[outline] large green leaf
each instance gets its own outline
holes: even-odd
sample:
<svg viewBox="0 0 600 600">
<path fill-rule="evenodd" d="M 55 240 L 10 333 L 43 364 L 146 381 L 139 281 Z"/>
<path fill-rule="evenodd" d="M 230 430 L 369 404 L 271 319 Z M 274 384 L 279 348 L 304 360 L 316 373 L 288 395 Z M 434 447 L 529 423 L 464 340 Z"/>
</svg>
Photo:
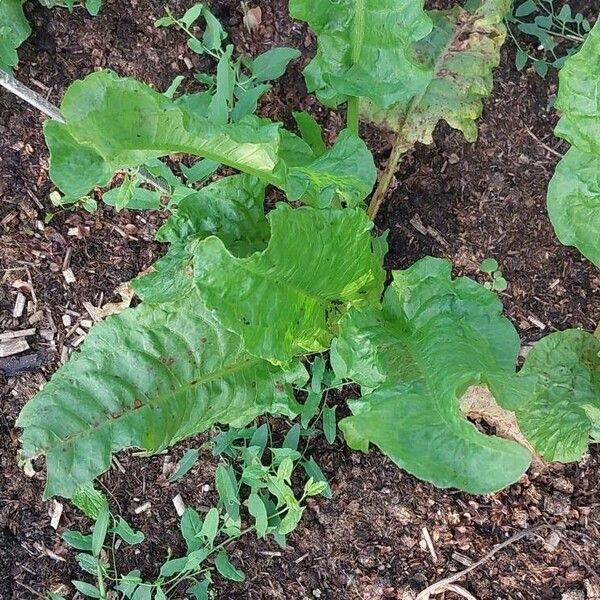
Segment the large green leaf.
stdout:
<svg viewBox="0 0 600 600">
<path fill-rule="evenodd" d="M 451 126 L 462 131 L 468 141 L 475 141 L 477 137 L 476 121 L 480 117 L 483 107 L 482 100 L 491 93 L 493 85 L 492 70 L 499 65 L 501 48 L 506 36 L 506 29 L 502 21 L 511 8 L 511 0 L 486 0 L 473 14 L 458 6 L 450 10 L 429 12 L 433 23 L 433 29 L 430 35 L 417 45 L 418 54 L 429 69 L 430 76 L 422 92 L 387 109 L 367 101 L 362 103 L 361 111 L 364 118 L 402 133 L 402 143 L 408 150 L 417 142 L 432 144 L 432 134 L 438 122 L 443 119 Z"/>
<path fill-rule="evenodd" d="M 600 268 L 600 155 L 590 154 L 572 146 L 558 164 L 549 185 L 547 195 L 547 204 L 549 216 L 558 238 L 562 244 L 576 246 L 581 253 Z"/>
<path fill-rule="evenodd" d="M 18 61 L 17 48 L 31 35 L 31 30 L 22 8 L 23 0 L 0 0 L 0 69 L 10 71 L 12 67 L 16 65 Z"/>
<path fill-rule="evenodd" d="M 563 244 L 576 246 L 585 256 L 600 268 L 600 100 L 598 94 L 600 83 L 600 21 L 593 28 L 578 53 L 568 59 L 559 74 L 560 85 L 556 106 L 563 114 L 555 130 L 556 135 L 569 141 L 573 146 L 558 164 L 549 186 L 547 198 L 549 216 L 559 239 Z"/>
<path fill-rule="evenodd" d="M 600 20 L 598 20 L 588 35 L 585 41 L 577 53 L 567 59 L 559 74 L 559 89 L 555 106 L 563 114 L 555 130 L 556 135 L 565 139 L 571 144 L 582 151 L 595 154 L 600 156 L 600 100 L 598 96 L 598 87 L 600 83 L 600 62 L 598 58 L 600 54 Z"/>
<path fill-rule="evenodd" d="M 297 353 L 323 351 L 328 347 L 331 336 L 330 328 L 340 309 L 350 303 L 363 300 L 378 303 L 383 281 L 382 259 L 373 252 L 371 233 L 372 223 L 362 209 L 329 209 L 319 210 L 307 207 L 296 209 L 280 203 L 268 216 L 271 227 L 271 239 L 266 249 L 247 258 L 235 257 L 217 237 L 209 238 L 199 244 L 196 253 L 196 277 L 203 299 L 225 327 L 239 334 L 251 354 L 279 363 L 284 363 Z"/>
<path fill-rule="evenodd" d="M 538 342 L 528 354 L 522 373 L 539 376 L 533 399 L 516 412 L 520 427 L 538 453 L 549 461 L 571 462 L 579 460 L 587 448 L 590 439 L 600 443 L 600 341 L 589 333 L 578 330 L 568 330 L 549 335 Z"/>
<path fill-rule="evenodd" d="M 139 447 L 151 453 L 159 452 L 175 442 L 219 423 L 240 425 L 266 412 L 291 413 L 296 407 L 291 388 L 291 383 L 302 383 L 305 378 L 304 368 L 297 364 L 287 373 L 265 361 L 251 356 L 244 350 L 239 337 L 223 329 L 204 307 L 198 294 L 193 292 L 177 303 L 156 307 L 144 304 L 109 318 L 92 329 L 78 354 L 55 374 L 49 383 L 22 410 L 16 425 L 23 428 L 23 458 L 30 459 L 41 454 L 46 456 L 48 476 L 46 496 L 59 495 L 70 497 L 78 486 L 91 480 L 109 468 L 112 453 L 128 447 Z"/>
<path fill-rule="evenodd" d="M 502 408 L 513 410 L 522 405 L 532 388 L 532 379 L 516 376 L 515 367 L 520 345 L 518 335 L 510 322 L 501 315 L 502 305 L 494 294 L 468 278 L 451 280 L 451 266 L 441 259 L 425 258 L 405 271 L 394 272 L 394 282 L 385 295 L 383 311 L 368 307 L 355 307 L 340 322 L 340 334 L 332 348 L 332 363 L 338 376 L 356 381 L 368 394 L 349 404 L 354 415 L 341 421 L 340 426 L 350 447 L 366 451 L 370 443 L 375 444 L 398 465 L 411 473 L 440 487 L 456 487 L 474 493 L 486 493 L 500 489 L 517 480 L 529 466 L 530 454 L 522 446 L 512 441 L 482 434 L 461 412 L 459 400 L 470 385 L 486 384 Z"/>
<path fill-rule="evenodd" d="M 109 71 L 100 71 L 72 84 L 66 92 L 61 108 L 66 123 L 48 122 L 44 128 L 51 155 L 50 174 L 54 182 L 69 196 L 76 197 L 84 195 L 93 187 L 106 185 L 117 170 L 129 167 L 137 167 L 149 160 L 177 152 L 201 156 L 257 176 L 275 184 L 279 181 L 275 173 L 278 160 L 279 138 L 278 125 L 249 118 L 233 125 L 216 125 L 177 104 L 149 87 L 134 80 L 120 77 Z"/>
<path fill-rule="evenodd" d="M 318 36 L 318 50 L 316 56 L 304 72 L 309 92 L 315 92 L 324 104 L 334 107 L 351 97 L 365 97 L 384 107 L 410 98 L 423 90 L 431 76 L 430 68 L 422 64 L 414 49 L 414 43 L 425 37 L 431 30 L 431 23 L 423 8 L 423 0 L 290 0 L 289 9 L 292 16 L 307 22 Z"/>
<path fill-rule="evenodd" d="M 51 156 L 50 177 L 70 200 L 85 195 L 94 187 L 107 185 L 116 171 L 140 166 L 149 160 L 177 153 L 199 156 L 257 177 L 286 191 L 292 200 L 302 199 L 308 203 L 320 206 L 331 204 L 336 197 L 352 206 L 359 204 L 371 192 L 376 176 L 376 170 L 370 151 L 357 136 L 349 132 L 343 132 L 333 147 L 323 156 L 317 157 L 306 143 L 296 136 L 281 129 L 280 125 L 254 116 L 248 116 L 236 123 L 221 125 L 213 123 L 184 102 L 173 101 L 140 82 L 120 77 L 109 71 L 100 71 L 70 85 L 60 108 L 67 123 L 51 121 L 46 124 L 45 133 Z"/>
</svg>

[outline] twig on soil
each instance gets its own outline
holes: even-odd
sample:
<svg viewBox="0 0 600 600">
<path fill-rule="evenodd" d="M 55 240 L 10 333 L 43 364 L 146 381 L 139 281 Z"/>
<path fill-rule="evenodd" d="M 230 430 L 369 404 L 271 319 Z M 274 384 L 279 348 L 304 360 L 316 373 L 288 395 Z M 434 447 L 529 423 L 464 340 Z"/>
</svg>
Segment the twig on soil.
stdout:
<svg viewBox="0 0 600 600">
<path fill-rule="evenodd" d="M 527 529 L 517 533 L 505 541 L 497 545 L 479 560 L 463 570 L 449 577 L 443 579 L 433 584 L 418 594 L 415 600 L 430 600 L 431 596 L 435 595 L 448 591 L 458 591 L 449 587 L 462 578 L 467 574 L 484 564 L 498 552 L 521 539 L 542 529 L 547 529 L 556 530 L 555 525 L 546 524 L 542 524 Z M 469 598 L 469 596 L 464 597 Z"/>
<path fill-rule="evenodd" d="M 562 154 L 544 142 L 531 131 L 526 125 L 525 128 L 528 134 L 544 148 L 549 152 L 561 159 L 564 158 Z"/>
</svg>

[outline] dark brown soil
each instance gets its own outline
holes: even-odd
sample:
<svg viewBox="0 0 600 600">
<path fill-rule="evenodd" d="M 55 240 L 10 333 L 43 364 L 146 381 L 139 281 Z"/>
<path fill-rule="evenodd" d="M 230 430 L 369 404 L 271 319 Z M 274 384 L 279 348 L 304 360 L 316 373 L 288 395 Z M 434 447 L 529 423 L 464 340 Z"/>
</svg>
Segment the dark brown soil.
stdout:
<svg viewBox="0 0 600 600">
<path fill-rule="evenodd" d="M 544 473 L 531 472 L 507 491 L 482 498 L 436 489 L 400 471 L 378 453 L 353 454 L 341 443 L 316 449 L 315 457 L 332 481 L 334 500 L 313 500 L 287 551 L 249 538 L 236 543 L 235 558 L 248 574 L 245 584 L 217 583 L 219 599 L 412 599 L 422 588 L 462 568 L 514 533 L 537 524 L 561 525 L 561 535 L 542 529 L 502 551 L 459 583 L 478 599 L 582 600 L 600 597 L 600 477 L 600 454 L 596 447 L 577 465 L 549 467 Z M 83 302 L 97 306 L 115 297 L 115 289 L 152 263 L 164 250 L 152 240 L 163 215 L 101 209 L 96 213 L 58 211 L 49 204 L 48 160 L 41 129 L 43 118 L 16 99 L 0 91 L 0 331 L 36 327 L 36 334 L 28 339 L 36 362 L 41 352 L 48 365 L 0 383 L 0 600 L 32 599 L 64 584 L 72 595 L 70 579 L 82 577 L 59 535 L 64 529 L 90 526 L 67 502 L 58 531 L 50 527 L 51 502 L 42 502 L 43 474 L 28 479 L 17 466 L 18 434 L 13 424 L 20 409 L 59 365 L 63 348 L 71 348 L 89 319 Z M 403 268 L 426 254 L 448 257 L 459 272 L 478 278 L 478 261 L 489 256 L 497 258 L 510 285 L 503 297 L 507 313 L 528 343 L 555 329 L 581 326 L 591 330 L 600 320 L 600 275 L 578 252 L 557 243 L 544 208 L 544 192 L 557 158 L 544 144 L 564 153 L 565 146 L 551 135 L 557 116 L 548 105 L 557 87 L 553 75 L 544 81 L 529 71 L 519 74 L 513 67 L 513 50 L 508 44 L 481 122 L 479 142 L 468 145 L 458 133 L 440 125 L 434 147 L 420 147 L 407 157 L 398 175 L 398 186 L 377 219 L 378 228 L 390 230 L 389 268 Z M 35 2 L 26 5 L 35 33 L 22 49 L 18 77 L 57 104 L 69 82 L 103 66 L 141 79 L 163 90 L 177 74 L 192 74 L 182 59 L 191 58 L 198 67 L 209 68 L 186 50 L 184 36 L 174 31 L 153 29 L 153 20 L 162 14 L 164 3 L 158 0 L 107 1 L 99 17 L 42 8 Z M 145 459 L 125 453 L 119 459 L 126 473 L 114 469 L 101 480 L 119 511 L 148 537 L 137 553 L 127 549 L 119 555 L 124 570 L 139 566 L 147 576 L 155 575 L 169 548 L 182 550 L 172 498 L 178 493 L 193 507 L 212 503 L 214 493 L 201 491 L 211 481 L 215 462 L 207 451 L 184 481 L 167 486 L 158 484 L 165 460 L 179 458 L 186 447 L 200 445 L 198 439 L 176 446 L 168 455 Z M 262 103 L 261 113 L 291 126 L 291 110 L 310 109 L 333 137 L 342 126 L 342 118 L 305 95 L 301 69 L 315 46 L 304 25 L 290 22 L 285 1 L 262 2 L 263 24 L 253 36 L 244 29 L 238 1 L 212 1 L 212 5 L 240 51 L 253 55 L 276 44 L 301 48 L 306 56 L 295 64 Z M 369 129 L 365 134 L 381 168 L 390 150 L 385 135 Z M 18 290 L 28 298 L 23 317 L 14 319 L 12 312 Z M 61 272 L 70 265 L 76 282 L 68 285 Z M 133 509 L 149 501 L 151 509 L 136 516 Z M 178 0 L 170 7 L 178 12 L 192 3 Z M 432 538 L 433 554 L 424 541 L 424 528 Z M 64 314 L 71 316 L 71 326 L 63 325 Z"/>
</svg>

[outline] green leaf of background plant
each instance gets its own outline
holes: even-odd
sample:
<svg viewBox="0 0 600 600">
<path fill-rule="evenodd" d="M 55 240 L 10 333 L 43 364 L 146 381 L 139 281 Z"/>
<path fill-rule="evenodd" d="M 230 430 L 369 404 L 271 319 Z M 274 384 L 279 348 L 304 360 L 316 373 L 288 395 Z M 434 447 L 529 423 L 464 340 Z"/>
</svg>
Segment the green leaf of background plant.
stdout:
<svg viewBox="0 0 600 600">
<path fill-rule="evenodd" d="M 600 341 L 591 334 L 580 330 L 566 330 L 549 335 L 538 342 L 528 354 L 521 373 L 538 376 L 538 381 L 533 398 L 516 413 L 520 427 L 535 449 L 547 461 L 571 462 L 579 460 L 587 449 L 588 444 L 600 427 L 600 362 Z"/>
<path fill-rule="evenodd" d="M 88 597 L 97 599 L 101 598 L 100 592 L 96 586 L 90 584 L 83 581 L 75 580 L 70 581 L 76 589 L 81 593 Z"/>
<path fill-rule="evenodd" d="M 451 265 L 442 259 L 424 258 L 407 270 L 394 272 L 394 283 L 386 292 L 383 310 L 357 307 L 349 312 L 340 323 L 341 332 L 332 349 L 332 363 L 339 377 L 349 378 L 361 385 L 366 393 L 361 399 L 349 403 L 353 415 L 338 424 L 351 448 L 366 451 L 370 443 L 375 444 L 399 466 L 439 487 L 456 487 L 472 493 L 486 493 L 500 489 L 518 480 L 528 467 L 531 458 L 529 452 L 515 442 L 483 434 L 460 413 L 459 399 L 470 385 L 485 383 L 503 408 L 513 410 L 522 404 L 532 388 L 532 379 L 516 377 L 515 366 L 520 347 L 518 335 L 511 323 L 501 315 L 502 305 L 494 294 L 468 278 L 451 279 Z"/>
<path fill-rule="evenodd" d="M 301 53 L 296 48 L 282 47 L 270 49 L 253 59 L 250 66 L 252 74 L 258 83 L 276 80 L 284 74 L 289 63 L 293 60 L 300 57 Z"/>
<path fill-rule="evenodd" d="M 10 72 L 12 67 L 16 65 L 18 61 L 17 48 L 31 35 L 31 29 L 22 8 L 23 4 L 22 0 L 3 0 L 0 3 L 0 69 Z"/>
<path fill-rule="evenodd" d="M 590 154 L 572 146 L 558 164 L 549 185 L 547 195 L 547 204 L 549 216 L 557 236 L 562 244 L 575 246 L 587 258 L 600 269 L 600 240 L 598 232 L 600 231 L 600 154 Z M 598 120 L 600 125 L 600 114 Z"/>
<path fill-rule="evenodd" d="M 598 86 L 600 82 L 600 65 L 597 58 L 600 54 L 600 22 L 597 22 L 579 51 L 567 59 L 559 74 L 560 83 L 556 106 L 563 113 L 555 131 L 556 136 L 566 139 L 573 146 L 559 163 L 549 185 L 547 198 L 549 215 L 557 235 L 563 244 L 575 246 L 598 267 L 600 267 L 600 240 L 598 236 L 600 221 L 600 107 L 598 101 Z"/>
<path fill-rule="evenodd" d="M 181 518 L 180 525 L 181 532 L 183 537 L 186 542 L 188 553 L 198 550 L 203 544 L 200 538 L 203 523 L 197 511 L 190 507 L 187 506 Z"/>
<path fill-rule="evenodd" d="M 502 21 L 511 9 L 511 0 L 484 0 L 483 4 L 472 14 L 460 7 L 449 10 L 428 12 L 434 25 L 432 32 L 416 46 L 419 56 L 430 68 L 430 74 L 421 93 L 387 109 L 366 101 L 360 104 L 363 118 L 402 133 L 402 143 L 407 151 L 417 142 L 431 144 L 433 131 L 440 120 L 445 120 L 450 126 L 463 132 L 467 141 L 475 141 L 477 137 L 477 120 L 481 115 L 483 107 L 482 100 L 491 93 L 493 84 L 492 71 L 500 63 L 500 50 L 506 36 L 506 29 Z"/>
<path fill-rule="evenodd" d="M 167 480 L 172 483 L 177 481 L 183 478 L 193 467 L 196 463 L 198 459 L 199 455 L 199 449 L 188 449 L 184 454 L 180 461 L 179 460 L 177 471 L 171 475 Z"/>
<path fill-rule="evenodd" d="M 255 520 L 256 533 L 259 538 L 265 537 L 268 527 L 268 518 L 266 509 L 264 504 L 260 497 L 254 492 L 250 494 L 248 501 L 248 510 L 251 516 L 253 516 Z"/>
<path fill-rule="evenodd" d="M 215 567 L 220 574 L 227 579 L 232 580 L 237 582 L 241 582 L 245 580 L 245 574 L 231 563 L 225 551 L 220 551 L 215 558 Z"/>
<path fill-rule="evenodd" d="M 251 354 L 279 363 L 286 363 L 294 354 L 321 351 L 327 348 L 331 338 L 330 323 L 336 312 L 334 302 L 341 306 L 361 300 L 378 302 L 380 292 L 380 273 L 382 269 L 371 249 L 371 222 L 362 210 L 317 210 L 310 208 L 293 209 L 288 205 L 280 204 L 268 216 L 271 226 L 271 239 L 266 250 L 246 258 L 234 257 L 218 238 L 209 238 L 200 243 L 197 248 L 195 274 L 203 299 L 224 327 L 239 334 Z"/>
<path fill-rule="evenodd" d="M 137 545 L 143 542 L 145 538 L 144 532 L 133 530 L 129 523 L 119 516 L 113 530 L 127 545 Z"/>
<path fill-rule="evenodd" d="M 41 454 L 46 456 L 48 475 L 45 497 L 57 494 L 70 497 L 80 484 L 90 481 L 110 467 L 111 454 L 127 447 L 139 447 L 151 453 L 159 452 L 176 442 L 220 422 L 241 425 L 266 412 L 279 412 L 290 415 L 298 411 L 291 390 L 291 383 L 302 383 L 306 378 L 303 367 L 296 365 L 292 371 L 285 372 L 245 353 L 239 338 L 223 329 L 206 310 L 197 294 L 191 294 L 177 303 L 156 308 L 144 304 L 109 318 L 92 329 L 78 354 L 59 370 L 40 392 L 22 410 L 16 425 L 23 428 L 23 458 L 28 459 Z"/>
<path fill-rule="evenodd" d="M 304 74 L 309 92 L 314 92 L 325 105 L 335 107 L 352 96 L 369 98 L 379 106 L 385 107 L 397 102 L 405 100 L 421 92 L 431 75 L 429 67 L 423 65 L 414 50 L 414 43 L 428 35 L 431 30 L 431 23 L 423 8 L 423 0 L 290 0 L 289 9 L 292 17 L 305 21 L 317 35 L 318 43 L 317 55 L 305 70 Z"/>
</svg>

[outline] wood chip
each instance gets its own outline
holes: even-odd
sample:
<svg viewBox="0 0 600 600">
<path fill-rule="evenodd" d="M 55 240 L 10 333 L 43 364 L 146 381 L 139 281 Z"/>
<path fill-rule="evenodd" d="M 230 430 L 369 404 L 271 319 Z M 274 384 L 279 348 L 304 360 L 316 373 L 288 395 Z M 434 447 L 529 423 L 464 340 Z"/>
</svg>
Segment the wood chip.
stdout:
<svg viewBox="0 0 600 600">
<path fill-rule="evenodd" d="M 151 508 L 151 503 L 147 502 L 142 505 L 134 509 L 134 513 L 136 514 L 140 514 L 144 512 L 145 512 Z"/>
<path fill-rule="evenodd" d="M 76 279 L 73 272 L 71 268 L 68 268 L 63 271 L 63 276 L 67 284 L 71 284 L 75 282 L 77 280 Z"/>
<path fill-rule="evenodd" d="M 545 330 L 546 329 L 546 325 L 539 319 L 533 315 L 530 315 L 527 317 L 530 322 L 541 330 Z"/>
<path fill-rule="evenodd" d="M 432 557 L 433 562 L 437 564 L 437 555 L 434 548 L 432 540 L 427 527 L 422 527 L 422 534 L 424 542 Z"/>
<path fill-rule="evenodd" d="M 72 319 L 70 315 L 66 314 L 62 316 L 62 321 L 64 326 L 66 327 L 70 327 L 72 324 Z"/>
<path fill-rule="evenodd" d="M 29 349 L 29 345 L 27 341 L 23 338 L 19 338 L 17 339 L 11 340 L 1 343 L 0 344 L 0 358 L 14 355 L 25 351 Z"/>
<path fill-rule="evenodd" d="M 19 318 L 22 316 L 25 306 L 26 300 L 25 295 L 18 291 L 17 296 L 13 310 L 13 315 L 12 313 L 13 318 Z"/>
<path fill-rule="evenodd" d="M 13 331 L 8 331 L 0 334 L 0 341 L 30 336 L 36 333 L 36 328 L 31 328 L 29 329 Z"/>
<path fill-rule="evenodd" d="M 50 524 L 53 529 L 57 530 L 63 511 L 63 504 L 53 499 L 53 506 L 50 512 L 51 520 Z"/>
<path fill-rule="evenodd" d="M 173 503 L 178 516 L 182 517 L 185 511 L 185 504 L 181 495 L 182 494 L 177 494 L 172 500 Z"/>
</svg>

